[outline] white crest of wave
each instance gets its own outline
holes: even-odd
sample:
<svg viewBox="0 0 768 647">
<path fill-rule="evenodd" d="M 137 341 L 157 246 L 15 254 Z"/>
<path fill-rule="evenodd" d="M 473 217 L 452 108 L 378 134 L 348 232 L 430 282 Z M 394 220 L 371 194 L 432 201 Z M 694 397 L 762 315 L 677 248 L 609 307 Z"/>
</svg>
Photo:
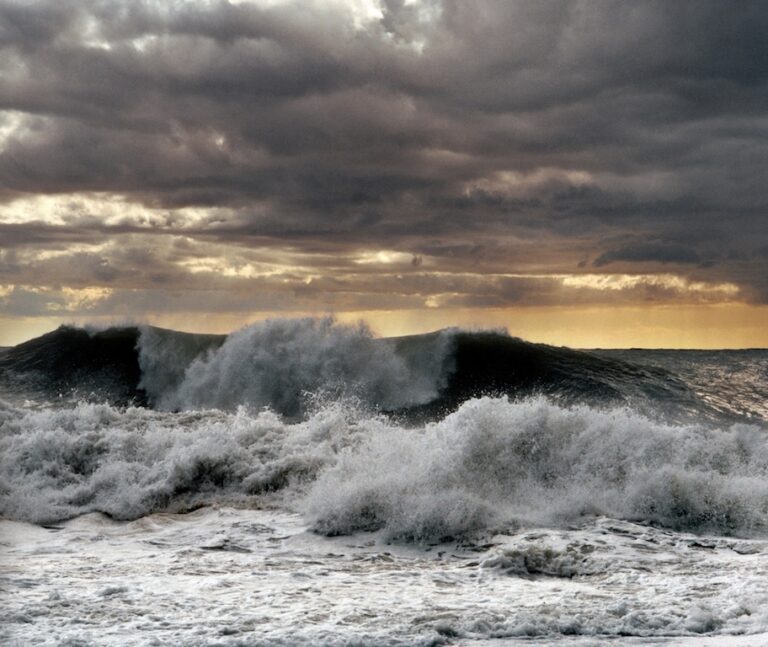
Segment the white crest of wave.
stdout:
<svg viewBox="0 0 768 647">
<path fill-rule="evenodd" d="M 306 421 L 292 425 L 285 424 L 278 415 L 266 410 L 253 415 L 242 408 L 236 412 L 206 411 L 173 414 L 140 408 L 117 409 L 105 404 L 82 403 L 72 408 L 25 411 L 0 402 L 0 516 L 40 523 L 60 520 L 99 510 L 117 519 L 134 519 L 161 510 L 178 510 L 221 501 L 244 504 L 253 498 L 310 479 L 322 467 L 333 463 L 335 451 L 355 436 L 354 410 L 331 404 Z"/>
<path fill-rule="evenodd" d="M 450 334 L 437 335 L 428 349 L 417 356 L 399 356 L 390 341 L 374 338 L 365 324 L 341 325 L 331 317 L 320 318 L 274 319 L 254 324 L 229 335 L 220 347 L 203 352 L 188 340 L 147 329 L 143 330 L 139 344 L 139 359 L 142 370 L 142 385 L 157 408 L 183 409 L 214 408 L 232 410 L 243 404 L 256 408 L 268 407 L 286 416 L 299 416 L 305 409 L 308 395 L 324 394 L 332 398 L 356 398 L 375 409 L 391 410 L 405 406 L 425 403 L 435 398 L 446 379 Z"/>
<path fill-rule="evenodd" d="M 623 519 L 650 522 L 677 529 L 708 530 L 734 534 L 765 531 L 768 526 L 768 440 L 763 429 L 747 425 L 735 425 L 727 430 L 659 424 L 627 409 L 598 410 L 585 406 L 561 407 L 542 398 L 513 403 L 504 398 L 482 398 L 466 402 L 457 412 L 420 430 L 388 427 L 341 451 L 336 465 L 322 473 L 307 497 L 305 510 L 317 531 L 327 534 L 345 534 L 360 530 L 384 529 L 389 536 L 420 541 L 516 524 L 561 525 L 587 514 L 601 514 Z"/>
<path fill-rule="evenodd" d="M 471 400 L 441 421 L 409 429 L 341 403 L 331 404 L 293 425 L 269 411 L 167 413 L 135 408 L 120 410 L 104 405 L 82 404 L 74 408 L 28 411 L 0 405 L 0 516 L 43 523 L 98 510 L 119 518 L 136 518 L 152 512 L 219 502 L 251 504 L 266 496 L 303 513 L 317 533 L 344 534 L 378 529 L 393 539 L 424 541 L 526 524 L 560 526 L 594 514 L 657 524 L 670 528 L 743 535 L 768 532 L 768 437 L 761 427 L 739 424 L 723 430 L 659 424 L 626 409 L 598 410 L 584 406 L 564 407 L 542 398 L 513 403 L 502 397 Z"/>
</svg>

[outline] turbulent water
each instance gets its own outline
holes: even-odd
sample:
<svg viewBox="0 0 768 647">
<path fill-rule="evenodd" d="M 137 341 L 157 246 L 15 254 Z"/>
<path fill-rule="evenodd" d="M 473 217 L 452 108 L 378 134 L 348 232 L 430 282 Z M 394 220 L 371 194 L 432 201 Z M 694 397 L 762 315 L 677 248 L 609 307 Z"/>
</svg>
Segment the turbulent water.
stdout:
<svg viewBox="0 0 768 647">
<path fill-rule="evenodd" d="M 0 643 L 53 645 L 362 645 L 562 643 L 768 645 L 768 351 L 581 351 L 531 344 L 497 332 L 446 331 L 396 339 L 377 339 L 363 326 L 344 326 L 327 319 L 270 320 L 225 336 L 193 335 L 151 328 L 62 329 L 0 353 L 0 567 Z"/>
</svg>

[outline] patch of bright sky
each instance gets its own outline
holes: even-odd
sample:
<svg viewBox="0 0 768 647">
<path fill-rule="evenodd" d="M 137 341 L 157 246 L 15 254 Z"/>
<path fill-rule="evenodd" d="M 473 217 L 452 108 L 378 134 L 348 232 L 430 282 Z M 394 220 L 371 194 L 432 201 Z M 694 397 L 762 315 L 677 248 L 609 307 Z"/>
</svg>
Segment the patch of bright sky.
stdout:
<svg viewBox="0 0 768 647">
<path fill-rule="evenodd" d="M 487 176 L 469 181 L 464 184 L 464 194 L 469 195 L 476 190 L 505 195 L 514 195 L 549 184 L 558 183 L 579 187 L 591 186 L 606 187 L 613 191 L 628 191 L 640 196 L 652 196 L 656 199 L 671 199 L 680 193 L 680 177 L 672 172 L 653 171 L 628 175 L 607 172 L 595 173 L 573 168 L 540 167 L 529 171 L 505 170 L 495 172 Z M 454 163 L 460 162 L 457 156 Z"/>
<path fill-rule="evenodd" d="M 293 274 L 301 273 L 301 269 L 294 266 L 276 266 L 272 264 L 265 264 L 249 262 L 243 263 L 233 263 L 224 258 L 216 257 L 205 257 L 182 260 L 177 264 L 194 274 L 201 273 L 212 273 L 220 276 L 236 278 L 260 278 L 276 276 L 289 272 Z"/>
<path fill-rule="evenodd" d="M 426 298 L 424 302 L 425 307 L 430 309 L 439 308 L 444 304 L 449 302 L 452 299 L 463 296 L 459 293 L 452 292 L 450 293 L 444 293 L 432 295 Z"/>
<path fill-rule="evenodd" d="M 321 8 L 326 7 L 333 10 L 339 10 L 348 13 L 355 27 L 361 29 L 371 22 L 382 19 L 383 15 L 380 2 L 376 0 L 304 0 L 300 3 L 295 0 L 229 0 L 231 4 L 251 4 L 266 8 L 304 4 L 313 5 Z"/>
<path fill-rule="evenodd" d="M 415 8 L 418 22 L 421 34 L 413 37 L 409 44 L 411 48 L 420 54 L 424 51 L 428 42 L 428 37 L 429 25 L 438 19 L 441 9 L 440 3 L 421 0 L 404 0 L 404 6 Z"/>
<path fill-rule="evenodd" d="M 85 46 L 91 48 L 104 50 L 108 51 L 112 49 L 112 44 L 101 37 L 101 30 L 99 21 L 95 17 L 89 16 L 85 24 L 82 41 Z"/>
<path fill-rule="evenodd" d="M 546 279 L 559 281 L 562 286 L 566 288 L 611 291 L 629 290 L 646 286 L 657 287 L 683 293 L 687 292 L 698 293 L 717 293 L 726 297 L 735 297 L 741 290 L 735 283 L 725 282 L 694 281 L 672 273 L 650 274 L 586 274 L 538 273 L 481 273 L 438 271 L 419 272 L 419 274 L 434 276 L 469 277 L 490 280 L 495 278 L 506 279 Z M 366 251 L 354 259 L 353 263 L 360 265 L 395 265 L 412 264 L 414 255 L 390 250 Z M 434 259 L 427 257 L 420 257 L 424 265 L 433 263 Z M 434 307 L 437 302 L 433 302 L 429 307 Z"/>
<path fill-rule="evenodd" d="M 641 286 L 654 286 L 684 292 L 717 292 L 732 296 L 739 293 L 739 286 L 729 282 L 714 283 L 699 281 L 690 281 L 683 277 L 669 273 L 662 274 L 640 274 L 636 275 L 622 274 L 586 274 L 564 275 L 550 275 L 554 278 L 560 279 L 563 287 L 586 288 L 600 290 L 621 290 L 630 289 Z"/>
<path fill-rule="evenodd" d="M 89 308 L 112 295 L 114 291 L 109 288 L 99 287 L 77 288 L 65 288 L 60 291 L 65 301 L 64 309 L 75 311 Z"/>
<path fill-rule="evenodd" d="M 579 186 L 594 184 L 594 177 L 586 171 L 575 169 L 565 169 L 546 167 L 542 167 L 526 172 L 510 170 L 499 171 L 490 176 L 469 182 L 464 187 L 466 195 L 478 190 L 496 193 L 509 193 L 532 188 L 553 182 L 561 182 Z"/>
<path fill-rule="evenodd" d="M 25 113 L 13 110 L 0 111 L 0 151 L 2 151 L 10 140 L 24 135 L 29 118 Z"/>
<path fill-rule="evenodd" d="M 157 42 L 158 38 L 159 38 L 157 34 L 145 34 L 138 37 L 131 39 L 130 44 L 139 52 L 143 52 L 147 50 L 153 43 Z"/>
<path fill-rule="evenodd" d="M 385 15 L 382 0 L 229 0 L 231 4 L 250 4 L 268 8 L 290 5 L 298 6 L 307 5 L 340 13 L 346 13 L 355 29 L 364 30 L 372 23 L 380 21 Z M 426 27 L 436 19 L 440 10 L 439 3 L 422 0 L 404 0 L 403 6 L 415 9 L 416 18 L 424 33 L 420 36 L 413 36 L 406 45 L 419 53 L 423 51 L 427 44 Z"/>
<path fill-rule="evenodd" d="M 18 224 L 39 221 L 52 225 L 100 224 L 106 226 L 121 224 L 127 224 L 139 227 L 191 227 L 209 223 L 213 219 L 223 219 L 231 214 L 230 210 L 188 207 L 173 210 L 148 207 L 134 202 L 126 201 L 123 196 L 109 193 L 72 194 L 24 196 L 8 204 L 0 205 L 0 223 L 9 224 Z"/>
<path fill-rule="evenodd" d="M 44 310 L 39 316 L 43 316 L 47 313 L 53 312 L 58 313 L 66 312 L 76 313 L 89 310 L 96 304 L 112 295 L 115 291 L 110 288 L 98 287 L 76 288 L 58 288 L 27 286 L 22 287 L 10 284 L 0 286 L 0 299 L 8 298 L 17 290 L 23 293 L 38 295 L 46 299 Z"/>
<path fill-rule="evenodd" d="M 66 249 L 52 249 L 29 251 L 22 251 L 22 258 L 27 261 L 43 261 L 85 253 L 92 254 L 97 254 L 107 252 L 115 247 L 113 240 L 108 242 L 92 244 L 68 244 Z"/>
<path fill-rule="evenodd" d="M 381 264 L 388 265 L 391 264 L 399 264 L 412 263 L 414 256 L 408 253 L 389 250 L 381 250 L 379 251 L 369 251 L 361 254 L 352 261 L 358 265 Z"/>
</svg>

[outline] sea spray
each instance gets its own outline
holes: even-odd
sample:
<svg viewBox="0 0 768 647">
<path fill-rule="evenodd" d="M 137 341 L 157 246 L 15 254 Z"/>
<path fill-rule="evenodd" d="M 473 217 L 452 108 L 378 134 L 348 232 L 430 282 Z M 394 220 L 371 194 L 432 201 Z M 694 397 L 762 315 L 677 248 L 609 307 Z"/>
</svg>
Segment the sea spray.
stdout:
<svg viewBox="0 0 768 647">
<path fill-rule="evenodd" d="M 649 522 L 676 529 L 744 534 L 765 532 L 768 526 L 768 436 L 757 426 L 738 424 L 720 431 L 702 427 L 659 424 L 626 408 L 600 410 L 584 406 L 561 407 L 541 397 L 514 404 L 505 398 L 482 398 L 467 402 L 455 413 L 418 431 L 392 427 L 381 433 L 367 436 L 362 444 L 342 451 L 336 465 L 322 473 L 307 497 L 306 510 L 318 531 L 327 534 L 344 534 L 363 529 L 383 529 L 390 538 L 429 540 L 498 526 L 567 524 L 586 514 Z"/>
<path fill-rule="evenodd" d="M 159 408 L 172 408 L 177 390 L 183 381 L 186 371 L 193 362 L 220 347 L 225 342 L 225 336 L 190 334 L 145 325 L 138 328 L 136 342 L 137 360 L 141 373 L 140 381 L 137 386 L 146 393 L 150 404 Z"/>
<path fill-rule="evenodd" d="M 422 542 L 489 529 L 527 525 L 565 526 L 586 515 L 605 515 L 678 529 L 740 535 L 765 534 L 768 503 L 768 437 L 760 426 L 739 424 L 724 429 L 660 424 L 624 408 L 605 410 L 581 406 L 564 407 L 540 397 L 514 403 L 505 398 L 482 398 L 466 402 L 454 414 L 424 426 L 408 428 L 344 403 L 330 403 L 299 422 L 291 423 L 271 411 L 158 412 L 139 408 L 117 409 L 107 405 L 82 404 L 73 408 L 26 411 L 5 405 L 0 416 L 0 515 L 15 519 L 46 523 L 97 510 L 121 519 L 215 503 L 257 505 L 260 498 L 278 496 L 287 508 L 301 510 L 316 532 L 331 535 L 378 529 L 391 539 Z"/>
<path fill-rule="evenodd" d="M 139 360 L 142 370 L 141 387 L 145 389 L 154 405 L 162 409 L 214 408 L 232 410 L 244 405 L 256 408 L 269 407 L 283 415 L 295 418 L 305 413 L 308 398 L 356 398 L 377 410 L 391 410 L 425 403 L 435 399 L 445 383 L 449 370 L 450 332 L 435 336 L 432 343 L 408 354 L 397 355 L 393 343 L 375 339 L 365 324 L 349 325 L 338 324 L 332 317 L 294 319 L 274 319 L 254 324 L 231 334 L 220 346 L 206 349 L 193 340 L 181 339 L 149 329 L 143 330 L 139 342 Z"/>
</svg>

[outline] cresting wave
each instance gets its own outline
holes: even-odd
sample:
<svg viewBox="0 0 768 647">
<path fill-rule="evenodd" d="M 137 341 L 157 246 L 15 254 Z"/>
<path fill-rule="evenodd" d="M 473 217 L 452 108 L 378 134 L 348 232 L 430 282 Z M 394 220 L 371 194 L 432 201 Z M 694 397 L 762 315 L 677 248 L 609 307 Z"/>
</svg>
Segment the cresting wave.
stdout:
<svg viewBox="0 0 768 647">
<path fill-rule="evenodd" d="M 746 536 L 768 532 L 768 439 L 765 428 L 740 423 L 724 429 L 660 424 L 625 408 L 599 410 L 585 406 L 562 406 L 541 397 L 518 401 L 488 397 L 466 401 L 456 412 L 436 422 L 409 429 L 339 402 L 317 410 L 302 421 L 289 424 L 271 411 L 173 413 L 86 403 L 67 409 L 21 410 L 6 404 L 0 409 L 0 516 L 44 524 L 98 510 L 119 519 L 134 519 L 161 510 L 183 510 L 214 503 L 260 505 L 271 501 L 302 512 L 316 532 L 331 535 L 378 529 L 391 539 L 422 542 L 523 525 L 567 526 L 586 516 L 602 515 L 680 529 Z"/>
<path fill-rule="evenodd" d="M 580 402 L 595 405 L 630 405 L 647 413 L 660 413 L 678 419 L 693 411 L 696 417 L 723 417 L 708 407 L 686 383 L 662 368 L 589 353 L 525 342 L 498 332 L 468 332 L 450 329 L 435 333 L 390 339 L 376 339 L 364 325 L 348 326 L 336 323 L 332 318 L 274 319 L 249 326 L 228 336 L 196 335 L 148 327 L 95 330 L 65 328 L 0 353 L 0 383 L 7 393 L 36 394 L 45 399 L 104 401 L 112 404 L 149 406 L 161 410 L 234 409 L 243 405 L 257 410 L 264 407 L 293 419 L 300 419 L 320 399 L 354 398 L 373 411 L 393 413 L 414 423 L 438 419 L 469 399 L 486 395 L 507 395 L 518 398 L 542 393 L 562 403 Z"/>
<path fill-rule="evenodd" d="M 528 343 L 500 333 L 450 330 L 396 339 L 376 339 L 364 325 L 342 326 L 331 318 L 267 320 L 226 336 L 186 334 L 149 327 L 98 330 L 65 328 L 0 353 L 0 386 L 13 403 L 0 404 L 0 516 L 46 524 L 94 511 L 129 520 L 158 511 L 181 511 L 208 504 L 261 505 L 274 502 L 303 513 L 315 531 L 330 535 L 376 530 L 393 539 L 421 542 L 520 525 L 564 526 L 594 514 L 688 530 L 744 535 L 768 533 L 768 446 L 763 405 L 768 356 L 763 351 L 713 358 L 673 355 L 675 373 L 656 364 L 656 355 L 626 351 L 621 357 Z M 729 386 L 702 391 L 716 377 Z M 741 375 L 736 391 L 731 376 Z"/>
<path fill-rule="evenodd" d="M 303 414 L 307 403 L 317 399 L 342 399 L 355 398 L 377 410 L 390 411 L 428 403 L 436 399 L 445 385 L 450 365 L 448 356 L 452 342 L 450 332 L 439 333 L 424 341 L 415 352 L 396 352 L 395 343 L 388 340 L 376 340 L 365 325 L 347 326 L 337 324 L 331 317 L 298 319 L 275 319 L 252 325 L 229 335 L 220 346 L 202 351 L 198 338 L 181 339 L 165 331 L 143 328 L 138 343 L 142 379 L 139 384 L 155 407 L 166 410 L 188 410 L 202 408 L 233 410 L 242 405 L 258 408 L 269 407 L 283 415 L 294 418 Z"/>
</svg>

